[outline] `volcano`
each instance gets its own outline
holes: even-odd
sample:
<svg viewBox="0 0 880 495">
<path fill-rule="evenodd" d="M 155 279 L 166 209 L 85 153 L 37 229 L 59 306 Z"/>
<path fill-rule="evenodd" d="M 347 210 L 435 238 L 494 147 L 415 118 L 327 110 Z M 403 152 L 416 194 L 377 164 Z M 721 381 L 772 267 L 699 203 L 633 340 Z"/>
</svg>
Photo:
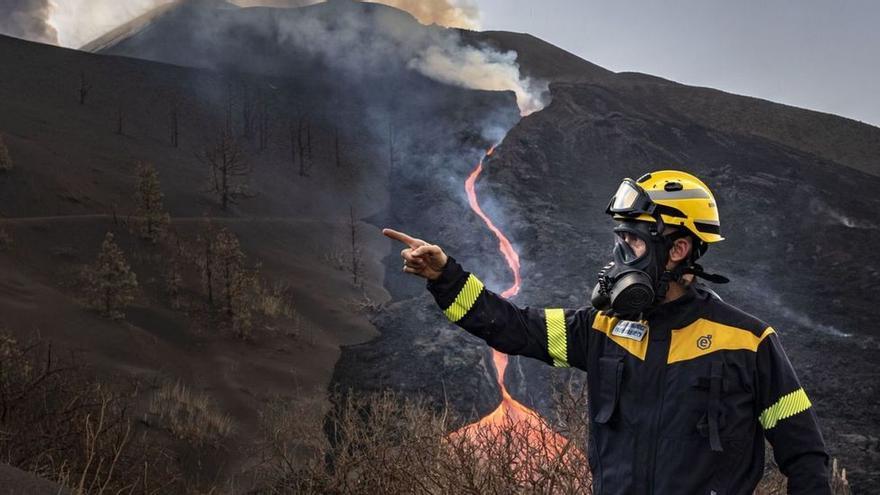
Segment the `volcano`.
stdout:
<svg viewBox="0 0 880 495">
<path fill-rule="evenodd" d="M 13 77 L 0 78 L 0 130 L 18 166 L 0 177 L 2 225 L 26 249 L 1 250 L 0 325 L 25 336 L 36 326 L 63 348 L 77 349 L 108 374 L 180 376 L 213 393 L 240 426 L 230 443 L 238 445 L 259 429 L 253 399 L 290 391 L 291 383 L 322 401 L 328 387 L 362 390 L 391 388 L 446 404 L 477 422 L 508 400 L 548 417 L 551 380 L 578 380 L 580 375 L 512 357 L 507 365 L 503 392 L 492 372 L 492 356 L 484 345 L 447 323 L 421 284 L 399 273 L 398 250 L 383 241 L 376 228 L 391 225 L 440 245 L 498 293 L 516 282 L 492 232 L 470 206 L 463 184 L 490 144 L 499 144 L 472 185 L 483 209 L 517 252 L 522 283 L 511 301 L 524 306 L 573 307 L 585 305 L 597 272 L 609 259 L 611 222 L 602 214 L 619 180 L 663 168 L 681 168 L 703 178 L 717 196 L 725 241 L 711 249 L 703 261 L 708 270 L 730 276 L 732 284 L 715 288 L 723 298 L 771 323 L 778 331 L 819 416 L 831 454 L 845 465 L 856 493 L 880 490 L 880 403 L 874 389 L 880 346 L 875 322 L 879 318 L 880 262 L 872 254 L 880 235 L 880 129 L 845 118 L 631 72 L 614 73 L 527 34 L 457 30 L 421 25 L 408 13 L 378 4 L 336 1 L 295 9 L 243 8 L 218 0 L 169 3 L 73 52 L 0 36 L 0 65 L 16 68 Z M 195 239 L 206 220 L 235 229 L 247 254 L 264 262 L 263 272 L 288 285 L 309 338 L 288 338 L 266 331 L 249 347 L 236 344 L 167 306 L 154 256 L 140 260 L 145 292 L 121 329 L 88 313 L 78 304 L 72 272 L 90 259 L 105 230 L 124 219 L 138 159 L 156 163 L 176 231 Z M 225 213 L 204 192 L 204 167 L 195 157 L 224 125 L 243 137 L 254 168 L 251 197 Z M 521 119 L 515 91 L 478 89 L 476 82 L 444 79 L 421 64 L 433 46 L 448 54 L 470 49 L 516 74 L 512 79 L 535 91 L 545 107 Z M 356 229 L 366 267 L 358 287 L 336 261 Z M 218 476 L 246 466 L 246 458 L 230 449 L 202 462 Z M 173 148 L 166 140 L 169 110 L 182 101 L 181 145 Z M 267 115 L 268 146 L 258 145 L 259 115 Z M 365 314 L 350 303 L 365 298 L 376 310 Z M 81 87 L 90 88 L 84 105 L 75 99 Z M 307 155 L 312 175 L 298 173 Z M 123 114 L 125 130 L 114 133 Z"/>
</svg>

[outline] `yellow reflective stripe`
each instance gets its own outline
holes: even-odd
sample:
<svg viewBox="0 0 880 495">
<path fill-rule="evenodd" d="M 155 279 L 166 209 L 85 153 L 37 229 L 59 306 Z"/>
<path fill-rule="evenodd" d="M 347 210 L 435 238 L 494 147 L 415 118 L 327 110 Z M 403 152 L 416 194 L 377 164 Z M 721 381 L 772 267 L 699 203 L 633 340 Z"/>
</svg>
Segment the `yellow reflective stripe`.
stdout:
<svg viewBox="0 0 880 495">
<path fill-rule="evenodd" d="M 456 322 L 465 316 L 474 304 L 484 287 L 483 283 L 473 274 L 469 274 L 469 276 L 456 298 L 450 306 L 443 311 L 449 321 Z"/>
<path fill-rule="evenodd" d="M 802 388 L 800 388 L 792 392 L 783 396 L 774 404 L 763 411 L 758 419 L 765 430 L 773 429 L 779 421 L 795 415 L 811 407 L 811 403 Z"/>
<path fill-rule="evenodd" d="M 545 316 L 547 332 L 548 351 L 553 361 L 553 365 L 557 367 L 568 367 L 567 352 L 567 337 L 565 317 L 563 309 L 553 308 L 555 309 L 545 309 Z"/>
</svg>

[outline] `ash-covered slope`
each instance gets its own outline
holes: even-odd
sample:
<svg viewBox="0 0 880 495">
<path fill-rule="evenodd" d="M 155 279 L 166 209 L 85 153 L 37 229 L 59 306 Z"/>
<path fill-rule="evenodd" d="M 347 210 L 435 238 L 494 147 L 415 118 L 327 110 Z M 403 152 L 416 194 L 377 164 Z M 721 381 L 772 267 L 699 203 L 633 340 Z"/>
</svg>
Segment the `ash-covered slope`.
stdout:
<svg viewBox="0 0 880 495">
<path fill-rule="evenodd" d="M 35 333 L 52 342 L 57 354 L 73 354 L 102 375 L 151 381 L 179 380 L 197 391 L 207 391 L 220 409 L 231 416 L 236 430 L 217 451 L 194 452 L 183 446 L 182 463 L 198 467 L 192 478 L 233 481 L 252 463 L 253 442 L 258 441 L 259 411 L 270 396 L 283 395 L 295 401 L 312 399 L 325 408 L 324 395 L 342 344 L 358 343 L 376 334 L 358 305 L 387 300 L 380 261 L 390 245 L 376 229 L 358 220 L 384 211 L 389 201 L 389 181 L 425 180 L 409 162 L 462 167 L 481 145 L 480 133 L 489 120 L 513 125 L 518 115 L 512 94 L 464 89 L 435 82 L 424 77 L 400 78 L 397 85 L 372 86 L 370 92 L 345 91 L 314 73 L 305 78 L 211 71 L 63 49 L 0 36 L 0 66 L 16 69 L 0 80 L 0 130 L 15 167 L 0 174 L 0 229 L 15 242 L 0 251 L 0 328 L 27 342 Z M 249 264 L 262 262 L 261 279 L 270 287 L 280 287 L 296 313 L 296 320 L 266 326 L 255 324 L 254 342 L 241 342 L 207 315 L 197 273 L 189 262 L 199 257 L 192 244 L 211 226 L 228 228 L 239 236 Z M 140 294 L 123 321 L 104 320 L 84 306 L 80 270 L 93 261 L 106 231 L 114 231 L 139 278 Z M 212 147 L 222 132 L 233 134 L 252 169 L 249 179 L 251 195 L 224 212 L 208 189 L 210 169 L 198 156 Z M 177 248 L 171 240 L 157 245 L 141 241 L 129 220 L 135 209 L 136 167 L 140 161 L 156 165 Z M 186 281 L 183 310 L 172 306 L 164 288 L 172 252 L 179 253 Z M 346 264 L 353 220 L 356 227 L 362 270 L 360 284 L 354 284 Z M 136 399 L 146 405 L 155 390 L 146 387 Z M 448 197 L 461 217 L 467 207 Z M 138 422 L 140 428 L 161 436 L 163 432 Z M 177 146 L 168 139 L 176 124 Z"/>
</svg>

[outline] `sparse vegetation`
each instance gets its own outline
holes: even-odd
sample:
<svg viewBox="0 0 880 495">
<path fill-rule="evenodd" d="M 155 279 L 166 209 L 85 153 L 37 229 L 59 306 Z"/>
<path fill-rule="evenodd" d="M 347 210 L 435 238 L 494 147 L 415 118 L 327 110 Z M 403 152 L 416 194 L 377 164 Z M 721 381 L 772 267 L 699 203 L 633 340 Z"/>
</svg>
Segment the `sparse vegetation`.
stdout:
<svg viewBox="0 0 880 495">
<path fill-rule="evenodd" d="M 198 159 L 209 168 L 209 191 L 215 194 L 223 210 L 228 210 L 229 206 L 237 204 L 239 199 L 249 197 L 248 180 L 251 170 L 245 158 L 243 148 L 229 130 L 222 130 L 215 142 L 197 155 Z"/>
<path fill-rule="evenodd" d="M 256 304 L 256 309 L 263 314 L 270 317 L 275 318 L 283 317 L 291 319 L 294 315 L 294 310 L 288 296 L 288 285 L 282 282 L 277 282 L 267 287 L 262 285 L 259 289 L 259 293 Z"/>
<path fill-rule="evenodd" d="M 547 430 L 512 428 L 483 432 L 485 439 L 448 435 L 461 422 L 446 410 L 436 410 L 423 400 L 409 399 L 391 392 L 361 395 L 335 395 L 334 405 L 325 419 L 314 413 L 322 407 L 312 402 L 302 404 L 276 399 L 270 402 L 261 415 L 265 458 L 259 469 L 264 491 L 274 493 L 562 493 L 570 492 L 589 493 L 589 475 L 578 440 L 571 441 L 560 456 L 550 456 L 539 442 L 526 442 L 524 435 L 549 435 Z M 528 459 L 516 464 L 513 459 Z"/>
<path fill-rule="evenodd" d="M 232 432 L 232 419 L 226 414 L 220 411 L 208 395 L 202 392 L 194 392 L 178 381 L 174 383 L 166 383 L 157 390 L 150 401 L 149 412 L 159 420 L 160 426 L 168 430 L 176 437 L 184 440 L 195 446 L 216 446 Z"/>
<path fill-rule="evenodd" d="M 263 294 L 258 282 L 259 267 L 248 267 L 238 239 L 235 234 L 225 228 L 216 229 L 210 226 L 199 237 L 199 255 L 196 261 L 200 271 L 209 309 L 219 309 L 222 316 L 229 324 L 238 337 L 245 338 L 250 337 L 252 326 L 252 318 L 254 310 L 259 308 Z"/>
<path fill-rule="evenodd" d="M 584 448 L 589 428 L 585 388 L 571 384 L 561 386 L 555 383 L 553 430 L 525 423 L 502 422 L 499 428 L 483 430 L 473 437 L 451 434 L 464 424 L 444 407 L 438 408 L 421 399 L 408 398 L 392 392 L 334 395 L 329 412 L 323 415 L 326 404 L 316 399 L 295 401 L 278 397 L 270 399 L 260 413 L 262 458 L 256 470 L 260 493 L 395 493 L 591 493 L 591 478 Z M 763 495 L 785 493 L 784 478 L 772 465 L 755 494 Z M 833 486 L 835 495 L 849 495 L 835 461 Z M 557 451 L 546 448 L 554 431 L 568 439 Z"/>
<path fill-rule="evenodd" d="M 94 380 L 84 368 L 72 364 L 60 365 L 52 352 L 52 347 L 43 341 L 22 345 L 8 333 L 0 332 L 0 457 L 0 461 L 58 483 L 76 495 L 108 493 L 132 493 L 155 494 L 167 493 L 180 481 L 180 474 L 162 450 L 146 434 L 136 434 L 129 416 L 132 394 L 115 391 L 108 385 Z M 120 384 L 113 388 L 127 390 L 127 386 Z"/>
<path fill-rule="evenodd" d="M 215 261 L 217 265 L 218 282 L 220 283 L 223 300 L 223 312 L 237 335 L 242 338 L 249 336 L 252 328 L 252 312 L 257 289 L 257 270 L 246 268 L 245 263 L 245 256 L 240 247 L 240 243 L 234 233 L 224 228 L 218 232 L 215 241 Z"/>
<path fill-rule="evenodd" d="M 115 319 L 123 318 L 125 308 L 134 300 L 138 287 L 136 275 L 132 272 L 124 254 L 114 240 L 114 235 L 108 231 L 102 244 L 96 263 L 88 268 L 85 273 L 88 295 L 88 303 L 92 308 L 96 309 L 105 317 Z"/>
<path fill-rule="evenodd" d="M 136 210 L 135 214 L 140 227 L 140 236 L 153 242 L 158 241 L 165 233 L 170 222 L 170 217 L 163 207 L 163 195 L 160 186 L 158 173 L 153 165 L 146 163 L 138 163 L 137 168 L 137 187 L 135 193 Z"/>
<path fill-rule="evenodd" d="M 13 163 L 8 149 L 4 141 L 3 135 L 0 133 L 0 172 L 7 172 L 13 169 Z"/>
</svg>

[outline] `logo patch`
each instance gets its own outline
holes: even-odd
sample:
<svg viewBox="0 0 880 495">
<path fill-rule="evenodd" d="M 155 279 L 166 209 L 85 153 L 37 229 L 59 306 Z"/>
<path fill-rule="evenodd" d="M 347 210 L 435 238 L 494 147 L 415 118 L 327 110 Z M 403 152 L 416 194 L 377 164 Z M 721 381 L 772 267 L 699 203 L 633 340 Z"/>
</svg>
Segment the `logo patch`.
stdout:
<svg viewBox="0 0 880 495">
<path fill-rule="evenodd" d="M 637 341 L 642 341 L 649 328 L 640 322 L 624 320 L 620 320 L 612 330 L 611 335 L 622 337 Z"/>
<path fill-rule="evenodd" d="M 699 349 L 704 350 L 711 348 L 711 342 L 712 336 L 710 333 L 709 335 L 705 335 L 698 338 L 696 344 Z"/>
</svg>

